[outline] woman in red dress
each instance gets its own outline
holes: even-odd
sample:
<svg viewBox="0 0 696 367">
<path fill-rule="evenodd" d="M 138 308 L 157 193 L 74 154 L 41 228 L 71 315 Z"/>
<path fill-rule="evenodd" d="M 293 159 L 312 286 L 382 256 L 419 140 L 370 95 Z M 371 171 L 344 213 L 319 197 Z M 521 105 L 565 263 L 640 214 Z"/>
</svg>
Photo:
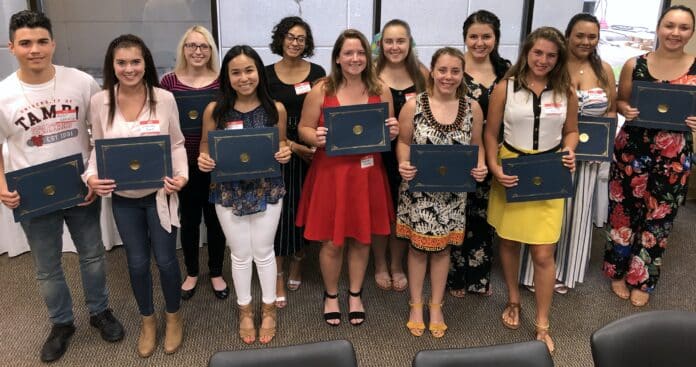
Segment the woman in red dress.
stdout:
<svg viewBox="0 0 696 367">
<path fill-rule="evenodd" d="M 339 36 L 333 48 L 331 73 L 312 88 L 305 100 L 298 130 L 301 140 L 317 149 L 303 187 L 296 224 L 305 227 L 305 239 L 322 242 L 320 265 L 325 288 L 324 319 L 329 325 L 338 326 L 341 317 L 338 300 L 338 281 L 343 261 L 343 244 L 350 248 L 348 255 L 349 279 L 349 321 L 354 326 L 362 324 L 366 318 L 361 298 L 362 286 L 369 257 L 369 245 L 375 236 L 389 236 L 390 224 L 395 218 L 386 173 L 379 153 L 328 157 L 325 153 L 326 135 L 330 133 L 324 125 L 323 108 L 331 107 L 385 102 L 389 102 L 389 117 L 385 122 L 389 129 L 391 140 L 398 134 L 398 122 L 393 116 L 392 98 L 388 88 L 375 75 L 370 56 L 370 46 L 364 35 L 356 30 L 348 29 Z"/>
</svg>

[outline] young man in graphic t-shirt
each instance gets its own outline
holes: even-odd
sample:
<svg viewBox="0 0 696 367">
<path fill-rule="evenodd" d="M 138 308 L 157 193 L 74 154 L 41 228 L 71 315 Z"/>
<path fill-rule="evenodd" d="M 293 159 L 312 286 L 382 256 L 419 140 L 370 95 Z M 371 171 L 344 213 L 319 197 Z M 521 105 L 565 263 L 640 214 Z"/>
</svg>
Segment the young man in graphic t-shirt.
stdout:
<svg viewBox="0 0 696 367">
<path fill-rule="evenodd" d="M 19 69 L 0 83 L 0 201 L 10 209 L 17 208 L 22 199 L 16 191 L 8 192 L 5 173 L 75 154 L 81 153 L 85 162 L 89 157 L 90 142 L 86 124 L 91 95 L 101 89 L 92 77 L 79 70 L 51 64 L 55 47 L 50 20 L 43 14 L 30 11 L 21 11 L 11 16 L 9 49 L 19 62 Z M 47 362 L 59 359 L 65 352 L 70 338 L 75 330 L 71 296 L 61 266 L 63 225 L 67 224 L 78 253 L 86 304 L 90 313 L 90 325 L 98 328 L 103 339 L 113 342 L 123 339 L 123 327 L 108 307 L 108 292 L 106 287 L 104 247 L 101 240 L 100 219 L 100 202 L 90 190 L 84 202 L 77 206 L 22 221 L 21 225 L 26 235 L 34 260 L 37 279 L 53 326 L 40 354 L 41 360 Z M 1 144 L 8 144 L 7 167 L 3 161 Z"/>
</svg>

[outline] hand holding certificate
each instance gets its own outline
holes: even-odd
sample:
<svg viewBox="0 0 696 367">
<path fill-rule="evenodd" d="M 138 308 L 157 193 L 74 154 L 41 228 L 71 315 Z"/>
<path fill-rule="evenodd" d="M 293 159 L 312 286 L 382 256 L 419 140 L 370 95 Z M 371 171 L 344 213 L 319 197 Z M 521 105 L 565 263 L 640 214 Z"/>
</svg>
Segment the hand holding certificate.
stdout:
<svg viewBox="0 0 696 367">
<path fill-rule="evenodd" d="M 471 171 L 476 167 L 478 158 L 478 146 L 466 145 L 427 145 L 411 145 L 410 150 L 411 163 L 418 171 L 409 183 L 409 191 L 432 192 L 472 192 L 476 190 L 476 183 Z"/>
<path fill-rule="evenodd" d="M 355 105 L 325 108 L 323 112 L 326 129 L 320 131 L 325 132 L 326 140 L 326 155 L 331 156 L 370 153 L 387 151 L 391 150 L 390 139 L 398 133 L 398 126 L 393 121 L 388 126 L 388 103 L 376 103 L 372 104 Z M 317 128 L 317 141 L 321 137 L 319 128 Z"/>
<path fill-rule="evenodd" d="M 507 202 L 518 202 L 564 198 L 572 196 L 573 190 L 571 172 L 567 166 L 568 158 L 572 155 L 570 151 L 560 153 L 549 153 L 523 156 L 502 160 L 502 167 L 506 175 L 517 176 L 519 182 L 515 185 L 506 187 Z"/>
<path fill-rule="evenodd" d="M 686 123 L 687 117 L 696 116 L 696 86 L 638 81 L 633 81 L 633 88 L 631 94 L 631 106 L 640 112 L 630 123 L 633 126 L 674 131 L 691 131 L 691 127 Z"/>
<path fill-rule="evenodd" d="M 169 135 L 158 135 L 154 136 L 148 136 L 108 139 L 99 139 L 95 141 L 95 146 L 99 180 L 109 179 L 114 181 L 112 189 L 123 190 L 130 190 L 154 188 L 158 189 L 165 186 L 164 179 L 172 176 L 172 165 Z M 107 187 L 94 187 L 98 194 L 103 195 Z M 102 181 L 101 186 L 108 185 Z"/>
<path fill-rule="evenodd" d="M 15 222 L 28 219 L 62 209 L 68 208 L 82 203 L 87 193 L 87 189 L 80 177 L 84 169 L 81 153 L 70 156 L 7 173 L 6 178 L 9 192 L 17 191 L 19 202 L 13 211 Z"/>
<path fill-rule="evenodd" d="M 208 160 L 212 160 L 213 166 L 211 177 L 211 182 L 221 182 L 281 176 L 280 163 L 289 160 L 289 147 L 284 147 L 278 151 L 279 143 L 278 128 L 255 128 L 253 129 L 227 130 L 208 131 L 208 144 L 210 153 L 209 158 L 204 156 L 199 158 L 199 166 L 201 161 L 205 164 L 209 164 Z"/>
</svg>

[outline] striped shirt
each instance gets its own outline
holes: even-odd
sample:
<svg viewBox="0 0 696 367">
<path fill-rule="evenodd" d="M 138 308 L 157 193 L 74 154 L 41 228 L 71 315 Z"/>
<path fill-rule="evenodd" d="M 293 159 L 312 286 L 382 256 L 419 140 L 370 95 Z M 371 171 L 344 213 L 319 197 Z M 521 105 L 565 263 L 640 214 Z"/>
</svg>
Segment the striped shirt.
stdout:
<svg viewBox="0 0 696 367">
<path fill-rule="evenodd" d="M 162 88 L 171 92 L 178 91 L 209 90 L 215 90 L 219 89 L 219 81 L 217 78 L 210 84 L 200 88 L 191 87 L 182 83 L 178 78 L 174 72 L 170 72 L 163 77 L 160 83 Z M 198 159 L 201 136 L 201 133 L 184 133 L 185 143 L 185 147 L 189 162 L 194 162 Z"/>
</svg>

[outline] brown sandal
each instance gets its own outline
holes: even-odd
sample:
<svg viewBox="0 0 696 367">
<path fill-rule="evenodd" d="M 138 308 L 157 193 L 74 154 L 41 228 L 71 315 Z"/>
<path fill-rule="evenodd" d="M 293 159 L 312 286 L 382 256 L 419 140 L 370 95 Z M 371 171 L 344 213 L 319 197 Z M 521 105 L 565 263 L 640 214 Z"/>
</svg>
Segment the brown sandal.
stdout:
<svg viewBox="0 0 696 367">
<path fill-rule="evenodd" d="M 241 305 L 238 306 L 239 310 L 239 333 L 240 337 L 245 344 L 251 344 L 255 342 L 256 336 L 256 330 L 253 326 L 254 315 L 251 303 L 243 306 Z M 247 319 L 251 322 L 252 326 L 251 328 L 242 327 L 243 322 L 247 320 Z"/>
<path fill-rule="evenodd" d="M 638 307 L 642 307 L 646 305 L 649 301 L 650 295 L 651 294 L 646 292 L 636 288 L 637 289 L 632 289 L 630 293 L 630 301 L 633 306 Z"/>
<path fill-rule="evenodd" d="M 519 303 L 508 302 L 505 308 L 501 317 L 501 320 L 504 326 L 508 328 L 513 330 L 517 330 L 520 326 L 520 320 L 519 322 L 521 311 L 521 304 Z M 512 314 L 514 312 L 516 312 L 518 321 L 515 323 L 506 321 L 505 315 L 511 318 L 514 318 Z"/>
<path fill-rule="evenodd" d="M 628 300 L 630 296 L 630 292 L 624 280 L 622 279 L 620 280 L 612 280 L 611 283 L 611 289 L 614 294 L 621 299 L 626 300 Z"/>
<path fill-rule="evenodd" d="M 548 324 L 544 326 L 540 325 L 535 321 L 534 323 L 536 334 L 536 340 L 542 341 L 547 347 L 550 354 L 554 354 L 553 353 L 555 349 L 555 344 L 549 333 L 550 325 Z"/>
<path fill-rule="evenodd" d="M 273 326 L 269 327 L 265 327 L 261 326 L 259 333 L 259 339 L 262 344 L 266 344 L 270 343 L 276 334 L 277 309 L 275 303 L 265 304 L 265 302 L 262 306 L 262 324 L 265 319 L 270 318 L 273 322 Z M 265 338 L 269 338 L 265 341 L 263 339 Z"/>
</svg>

